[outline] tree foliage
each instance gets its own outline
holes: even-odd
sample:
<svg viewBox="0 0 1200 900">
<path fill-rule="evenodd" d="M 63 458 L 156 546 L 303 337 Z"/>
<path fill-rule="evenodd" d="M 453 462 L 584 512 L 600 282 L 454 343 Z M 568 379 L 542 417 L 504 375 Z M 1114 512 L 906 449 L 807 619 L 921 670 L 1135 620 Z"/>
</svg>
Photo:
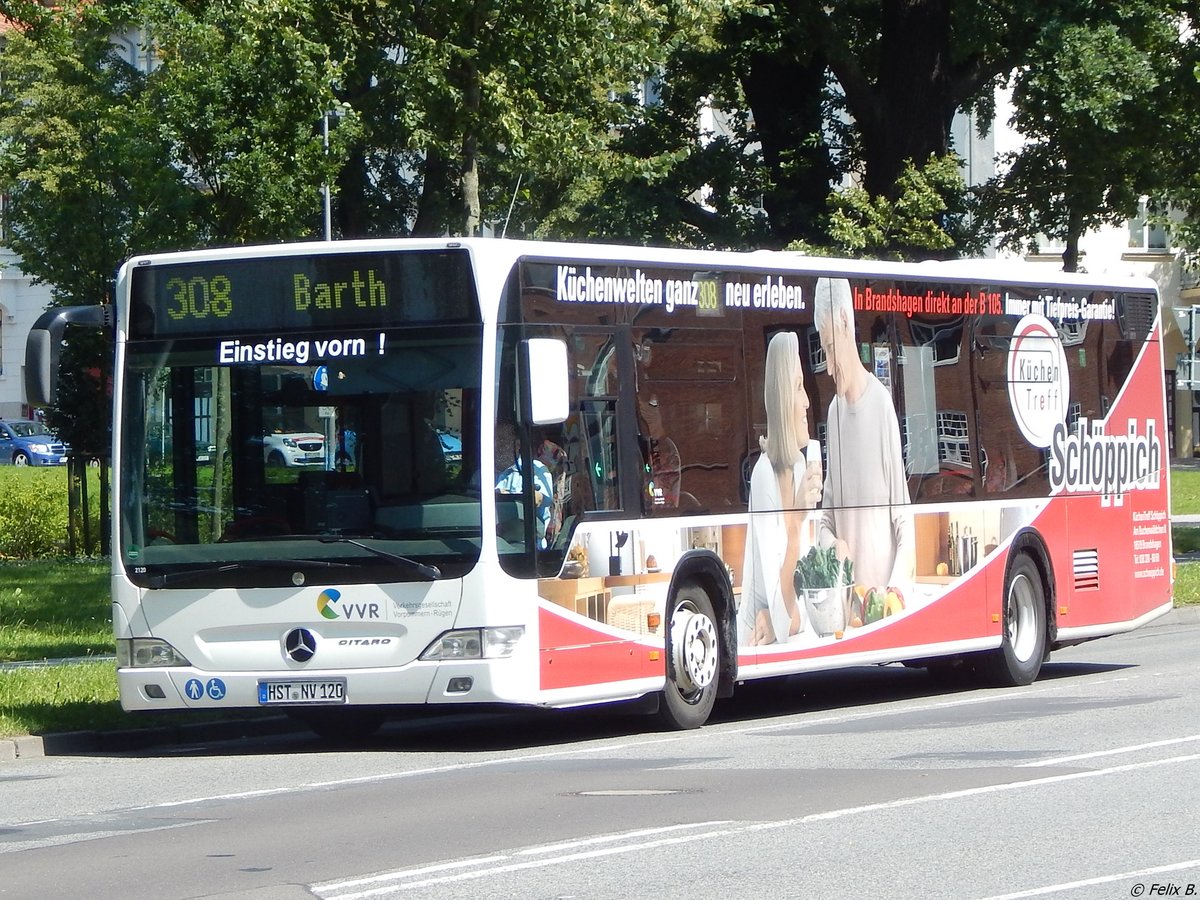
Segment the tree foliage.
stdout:
<svg viewBox="0 0 1200 900">
<path fill-rule="evenodd" d="M 503 221 L 519 177 L 527 192 L 522 217 L 531 218 L 546 210 L 574 173 L 587 173 L 623 118 L 620 96 L 662 62 L 664 36 L 693 19 L 708 0 L 672 0 L 666 4 L 623 0 L 424 0 L 390 4 L 352 3 L 327 19 L 324 33 L 335 57 L 343 60 L 343 77 L 337 85 L 338 97 L 363 123 L 339 178 L 339 231 L 346 236 L 369 234 L 474 234 L 486 223 Z"/>
<path fill-rule="evenodd" d="M 1028 249 L 1047 239 L 1065 245 L 1064 264 L 1069 271 L 1077 268 L 1079 238 L 1087 231 L 1105 224 L 1117 224 L 1136 214 L 1141 196 L 1162 194 L 1181 173 L 1169 163 L 1174 143 L 1188 143 L 1197 123 L 1193 112 L 1196 97 L 1187 57 L 1192 51 L 1180 11 L 1163 4 L 1150 5 L 1139 2 L 1116 4 L 1114 21 L 1065 27 L 1013 79 L 1013 127 L 1025 137 L 1025 144 L 1002 161 L 1006 169 L 983 191 L 983 211 L 1001 237 L 1002 245 Z"/>
<path fill-rule="evenodd" d="M 827 226 L 827 198 L 831 185 L 840 175 L 824 133 L 830 117 L 824 60 L 806 51 L 785 18 L 772 7 L 738 1 L 713 8 L 676 36 L 665 64 L 642 93 L 628 97 L 628 120 L 605 150 L 601 164 L 570 183 L 561 204 L 544 219 L 542 232 L 650 243 L 729 247 L 781 247 L 795 240 L 823 241 Z"/>
<path fill-rule="evenodd" d="M 619 112 L 621 125 L 595 158 L 592 166 L 582 172 L 568 173 L 558 205 L 546 212 L 536 233 L 649 244 L 736 247 L 769 244 L 768 217 L 758 202 L 767 186 L 755 135 L 737 78 L 725 59 L 729 46 L 718 33 L 723 21 L 715 15 L 702 22 L 675 47 L 661 70 L 634 91 L 625 90 Z"/>
<path fill-rule="evenodd" d="M 1187 3 L 991 0 L 681 0 L 410 0 L 324 4 L 306 0 L 102 0 L 50 10 L 31 0 L 0 0 L 0 7 L 23 23 L 0 61 L 5 81 L 0 176 L 10 194 L 9 235 L 32 273 L 54 283 L 59 297 L 77 302 L 101 295 L 115 264 L 130 251 L 319 235 L 323 185 L 332 190 L 336 235 L 471 234 L 490 222 L 512 234 L 729 247 L 804 245 L 851 252 L 912 256 L 966 253 L 992 232 L 1014 246 L 1045 236 L 1065 237 L 1128 214 L 1130 201 L 1147 192 L 1192 205 L 1184 129 L 1195 126 L 1195 80 L 1180 85 L 1196 64 Z M 986 125 L 996 84 L 1012 84 L 1016 126 L 1029 141 L 976 207 L 950 162 L 954 113 L 974 108 Z M 122 33 L 157 61 L 147 72 L 127 64 L 108 41 Z M 61 235 L 71 233 L 73 255 L 63 254 Z"/>
<path fill-rule="evenodd" d="M 195 196 L 196 238 L 207 244 L 260 242 L 319 234 L 322 207 L 321 189 L 340 169 L 346 145 L 357 131 L 357 119 L 350 109 L 326 148 L 322 128 L 324 116 L 339 106 L 334 90 L 344 71 L 319 33 L 321 21 L 315 4 L 273 0 L 246 3 L 229 0 L 189 3 L 173 0 L 146 0 L 132 12 L 155 62 L 144 79 L 143 114 L 169 156 L 172 176 Z"/>
<path fill-rule="evenodd" d="M 897 181 L 894 200 L 886 196 L 872 196 L 864 187 L 854 186 L 833 195 L 830 234 L 833 249 L 850 256 L 888 257 L 899 254 L 898 248 L 921 248 L 933 256 L 981 250 L 975 239 L 971 226 L 966 188 L 960 172 L 958 158 L 950 154 L 938 159 L 930 159 L 921 167 L 909 162 Z"/>
<path fill-rule="evenodd" d="M 140 105 L 145 83 L 120 57 L 109 39 L 114 24 L 102 7 L 86 6 L 59 17 L 40 10 L 30 27 L 10 33 L 0 60 L 0 132 L 5 138 L 0 150 L 0 181 L 8 198 L 5 223 L 7 244 L 21 257 L 24 269 L 50 286 L 59 302 L 92 303 L 106 299 L 116 263 L 139 246 L 186 242 L 191 237 L 195 192 L 182 189 L 173 175 L 165 146 L 144 138 L 150 126 Z"/>
</svg>

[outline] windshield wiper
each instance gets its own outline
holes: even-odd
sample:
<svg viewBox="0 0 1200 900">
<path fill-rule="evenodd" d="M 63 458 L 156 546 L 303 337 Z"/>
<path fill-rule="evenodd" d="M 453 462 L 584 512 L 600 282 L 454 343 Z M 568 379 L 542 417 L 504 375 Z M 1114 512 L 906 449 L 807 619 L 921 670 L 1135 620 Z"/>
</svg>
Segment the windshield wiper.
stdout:
<svg viewBox="0 0 1200 900">
<path fill-rule="evenodd" d="M 429 564 L 371 546 L 353 538 L 341 535 L 320 535 L 316 538 L 323 543 L 345 543 L 362 549 L 377 556 L 403 565 L 415 571 L 429 580 L 433 581 L 442 579 L 442 571 L 436 566 Z"/>
<path fill-rule="evenodd" d="M 147 579 L 151 588 L 163 588 L 199 579 L 209 575 L 238 571 L 249 571 L 267 569 L 338 568 L 353 568 L 352 564 L 338 561 L 322 560 L 251 560 L 225 563 L 220 565 L 189 568 L 151 576 Z"/>
</svg>

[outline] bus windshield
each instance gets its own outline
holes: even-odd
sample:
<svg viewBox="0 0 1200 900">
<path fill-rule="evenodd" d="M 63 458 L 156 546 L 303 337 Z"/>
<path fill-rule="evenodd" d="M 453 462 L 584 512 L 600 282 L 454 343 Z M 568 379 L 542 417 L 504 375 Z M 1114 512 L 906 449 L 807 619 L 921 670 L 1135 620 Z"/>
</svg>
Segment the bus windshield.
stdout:
<svg viewBox="0 0 1200 900">
<path fill-rule="evenodd" d="M 119 470 L 121 479 L 120 552 L 133 581 L 145 587 L 201 587 L 414 581 L 461 576 L 478 561 L 481 537 L 478 420 L 482 328 L 477 324 L 370 331 L 371 351 L 303 362 L 282 359 L 227 365 L 214 364 L 221 340 L 209 338 L 129 342 L 126 351 Z M 355 334 L 342 331 L 339 339 L 354 347 Z"/>
</svg>

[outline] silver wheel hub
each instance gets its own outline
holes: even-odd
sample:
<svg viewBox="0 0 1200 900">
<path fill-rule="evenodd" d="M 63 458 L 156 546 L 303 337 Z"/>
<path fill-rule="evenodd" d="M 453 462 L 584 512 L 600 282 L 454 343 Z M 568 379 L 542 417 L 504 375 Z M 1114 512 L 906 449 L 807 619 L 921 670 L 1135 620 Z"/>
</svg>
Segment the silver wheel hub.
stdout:
<svg viewBox="0 0 1200 900">
<path fill-rule="evenodd" d="M 1035 605 L 1038 601 L 1033 586 L 1026 575 L 1021 575 L 1013 580 L 1009 588 L 1005 613 L 1005 622 L 1006 634 L 1014 656 L 1022 663 L 1027 662 L 1032 656 L 1037 644 L 1036 624 L 1037 620 Z"/>
<path fill-rule="evenodd" d="M 687 694 L 703 690 L 715 680 L 717 668 L 717 635 L 715 625 L 708 616 L 684 607 L 679 607 L 672 616 L 671 631 L 672 659 L 676 683 L 682 693 Z"/>
</svg>

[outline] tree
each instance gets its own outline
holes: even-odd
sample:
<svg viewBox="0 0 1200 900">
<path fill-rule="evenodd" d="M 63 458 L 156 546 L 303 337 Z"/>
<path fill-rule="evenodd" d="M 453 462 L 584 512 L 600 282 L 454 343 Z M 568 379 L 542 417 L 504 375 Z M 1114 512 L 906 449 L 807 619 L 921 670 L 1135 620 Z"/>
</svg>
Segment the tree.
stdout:
<svg viewBox="0 0 1200 900">
<path fill-rule="evenodd" d="M 1167 128 L 1172 137 L 1171 141 L 1159 149 L 1163 159 L 1164 187 L 1154 198 L 1161 209 L 1174 209 L 1182 218 L 1168 223 L 1172 231 L 1172 244 L 1183 250 L 1184 265 L 1193 273 L 1200 268 L 1200 171 L 1195 164 L 1194 137 L 1200 130 L 1200 41 L 1196 39 L 1200 24 L 1194 15 L 1187 23 L 1189 39 L 1180 51 L 1178 90 L 1173 104 L 1161 113 L 1168 119 Z M 1186 73 L 1191 69 L 1191 79 Z"/>
<path fill-rule="evenodd" d="M 1047 239 L 1064 243 L 1064 270 L 1078 269 L 1080 236 L 1102 224 L 1118 224 L 1136 214 L 1141 196 L 1162 194 L 1175 178 L 1168 163 L 1175 144 L 1190 144 L 1195 125 L 1180 130 L 1177 111 L 1194 108 L 1195 92 L 1190 76 L 1188 36 L 1180 30 L 1184 20 L 1170 5 L 1126 2 L 1119 6 L 1120 22 L 1066 26 L 1013 79 L 1013 126 L 1027 141 L 1004 161 L 1008 167 L 984 190 L 982 207 L 1007 245 L 1024 249 Z"/>
<path fill-rule="evenodd" d="M 620 116 L 621 125 L 587 169 L 569 175 L 563 186 L 560 202 L 541 217 L 539 234 L 651 244 L 733 247 L 760 245 L 769 241 L 768 219 L 758 204 L 767 186 L 754 133 L 740 87 L 726 55 L 730 48 L 716 33 L 722 22 L 714 15 L 700 27 L 680 36 L 663 69 L 636 91 L 626 91 Z M 715 126 L 702 130 L 700 122 L 712 119 Z"/>
<path fill-rule="evenodd" d="M 631 220 L 624 233 L 649 235 L 662 241 L 729 246 L 829 246 L 835 210 L 874 204 L 894 219 L 910 206 L 900 198 L 905 174 L 949 155 L 951 118 L 960 107 L 985 97 L 993 79 L 1020 57 L 1005 44 L 1005 38 L 1036 33 L 1041 10 L 1024 10 L 1025 4 L 984 4 L 969 0 L 853 0 L 788 0 L 776 5 L 730 4 L 696 43 L 679 43 L 665 70 L 662 104 L 650 108 L 611 150 L 616 155 L 582 204 L 576 202 L 580 224 L 592 232 L 602 227 L 597 215 L 616 208 Z M 727 112 L 726 127 L 716 134 L 696 135 L 696 113 L 707 105 Z M 962 181 L 946 180 L 939 171 L 924 180 L 925 189 L 947 187 L 942 203 L 948 210 L 963 203 Z M 892 241 L 927 235 L 929 221 L 885 230 Z M 856 187 L 844 197 L 833 189 L 849 176 Z M 926 252 L 929 246 L 891 246 L 887 252 Z M 944 236 L 934 240 L 941 252 Z"/>
<path fill-rule="evenodd" d="M 897 248 L 920 249 L 930 256 L 978 252 L 982 249 L 980 238 L 973 230 L 966 188 L 959 170 L 960 160 L 951 154 L 939 159 L 929 159 L 922 168 L 910 162 L 897 181 L 895 201 L 883 196 L 872 197 L 863 187 L 853 186 L 833 194 L 829 237 L 836 252 L 851 256 L 885 257 L 899 255 Z"/>
<path fill-rule="evenodd" d="M 35 3 L 8 4 L 4 12 L 17 23 L 0 58 L 0 185 L 8 197 L 5 212 L 7 241 L 36 281 L 50 284 L 55 304 L 77 306 L 111 301 L 111 280 L 119 263 L 133 252 L 184 246 L 206 241 L 230 241 L 281 236 L 295 226 L 305 193 L 280 174 L 299 155 L 265 139 L 279 124 L 278 104 L 262 102 L 257 117 L 221 121 L 212 111 L 249 86 L 242 44 L 223 45 L 195 26 L 178 43 L 160 45 L 160 66 L 152 73 L 141 72 L 122 57 L 112 39 L 140 20 L 132 7 L 119 3 L 86 3 L 49 9 Z M 68 330 L 57 407 L 46 411 L 47 421 L 71 444 L 74 467 L 109 453 L 112 346 L 105 335 Z M 186 64 L 170 57 L 175 47 L 211 53 L 199 64 L 214 75 L 207 94 L 188 84 Z M 164 16 L 178 29 L 164 34 L 179 35 L 195 23 L 186 15 Z M 295 46 L 282 41 L 276 59 L 295 59 Z M 107 468 L 101 468 L 101 507 L 107 509 Z M 264 79 L 258 79 L 259 97 L 269 97 Z M 298 136 L 300 144 L 314 145 L 312 133 Z M 258 53 L 257 65 L 271 60 Z"/>
<path fill-rule="evenodd" d="M 166 146 L 152 137 L 156 132 L 139 103 L 145 80 L 119 57 L 109 38 L 114 25 L 106 7 L 88 5 L 59 16 L 40 9 L 26 28 L 12 31 L 0 59 L 0 134 L 0 181 L 7 196 L 6 241 L 22 260 L 23 269 L 51 287 L 57 303 L 96 303 L 107 298 L 117 263 L 137 247 L 190 242 L 195 234 L 191 221 L 197 195 L 180 184 Z"/>
<path fill-rule="evenodd" d="M 172 175 L 193 194 L 198 239 L 205 244 L 242 243 L 290 239 L 318 234 L 322 207 L 321 188 L 334 180 L 360 127 L 354 110 L 341 107 L 334 88 L 344 80 L 344 70 L 321 33 L 324 23 L 319 4 L 270 1 L 248 4 L 226 0 L 192 3 L 169 0 L 146 0 L 135 12 L 138 24 L 153 43 L 155 67 L 145 78 L 144 117 L 170 151 Z M 335 110 L 343 114 L 326 147 L 322 121 Z"/>
<path fill-rule="evenodd" d="M 518 180 L 531 190 L 524 216 L 537 217 L 547 193 L 561 190 L 574 174 L 587 173 L 621 120 L 618 97 L 661 63 L 663 35 L 695 15 L 691 8 L 714 0 L 673 0 L 664 4 L 610 0 L 412 0 L 385 5 L 357 0 L 319 17 L 320 32 L 342 71 L 336 94 L 361 124 L 338 180 L 338 229 L 343 235 L 388 234 L 475 234 L 485 222 L 503 220 Z"/>
<path fill-rule="evenodd" d="M 0 150 L 0 183 L 8 197 L 5 222 L 8 245 L 21 257 L 23 268 L 39 282 L 50 284 L 55 303 L 66 305 L 111 302 L 111 279 L 120 260 L 151 234 L 177 240 L 185 239 L 192 193 L 176 190 L 161 148 L 138 138 L 146 132 L 137 105 L 121 99 L 138 96 L 142 87 L 137 73 L 118 58 L 108 38 L 113 24 L 101 6 L 71 10 L 70 19 L 39 8 L 26 9 L 25 27 L 12 32 L 0 60 L 0 131 L 6 138 Z M 69 330 L 58 407 L 47 411 L 47 418 L 80 459 L 107 458 L 112 351 L 101 336 Z"/>
<path fill-rule="evenodd" d="M 969 252 L 995 229 L 987 217 L 999 216 L 1001 230 L 1014 230 L 1033 221 L 1017 209 L 1064 207 L 1048 193 L 1038 198 L 1025 172 L 1053 185 L 1059 173 L 1036 154 L 1089 151 L 1096 173 L 1116 176 L 1107 193 L 1080 189 L 1073 205 L 1076 229 L 1112 219 L 1119 178 L 1131 185 L 1139 127 L 1129 104 L 1140 103 L 1143 123 L 1168 96 L 1169 76 L 1161 60 L 1181 57 L 1180 31 L 1163 27 L 1186 20 L 1183 4 L 1152 7 L 1137 0 L 1108 4 L 1063 0 L 1034 4 L 1009 0 L 788 0 L 775 6 L 731 5 L 705 45 L 680 45 L 667 68 L 662 107 L 650 109 L 612 150 L 625 156 L 597 175 L 584 203 L 575 203 L 582 224 L 598 231 L 597 214 L 618 209 L 631 224 L 622 233 L 690 243 L 831 246 L 846 251 L 922 256 Z M 1034 138 L 1007 188 L 1013 194 L 1007 217 L 996 203 L 979 209 L 944 162 L 952 157 L 951 126 L 955 113 L 973 108 L 989 125 L 996 87 L 1010 78 L 1018 84 L 1019 126 Z M 723 134 L 695 137 L 695 113 L 705 101 L 731 113 Z M 1133 125 L 1132 154 L 1116 163 L 1113 115 Z M 1086 123 L 1093 114 L 1109 120 L 1097 131 Z M 1114 34 L 1111 59 L 1103 52 Z M 1162 130 L 1142 130 L 1145 140 Z"/>
<path fill-rule="evenodd" d="M 643 90 L 626 96 L 627 115 L 614 140 L 605 149 L 600 165 L 571 180 L 561 205 L 544 217 L 542 232 L 640 242 L 727 247 L 781 247 L 797 239 L 821 241 L 827 228 L 826 202 L 831 183 L 840 176 L 825 136 L 830 113 L 825 92 L 825 63 L 796 40 L 785 19 L 756 4 L 745 2 L 709 8 L 673 36 L 667 61 Z"/>
</svg>

